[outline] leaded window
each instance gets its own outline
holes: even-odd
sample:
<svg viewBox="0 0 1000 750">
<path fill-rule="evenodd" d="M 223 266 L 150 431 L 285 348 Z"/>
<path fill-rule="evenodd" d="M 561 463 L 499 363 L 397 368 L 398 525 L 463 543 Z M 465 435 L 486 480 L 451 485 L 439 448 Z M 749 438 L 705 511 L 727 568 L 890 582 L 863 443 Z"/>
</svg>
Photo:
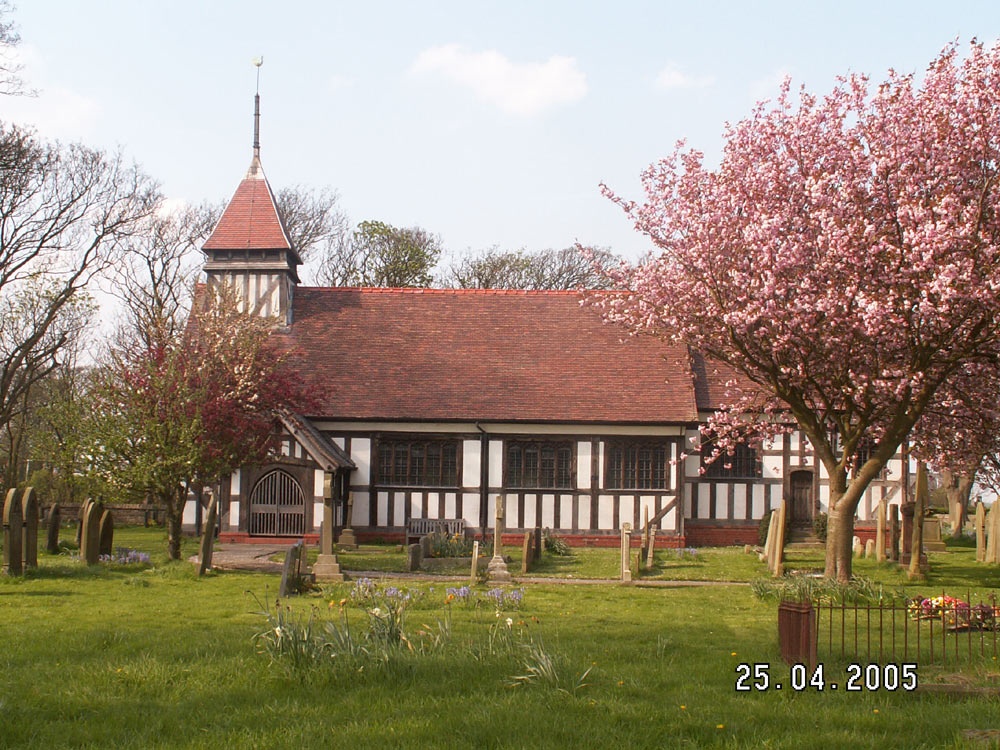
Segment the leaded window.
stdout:
<svg viewBox="0 0 1000 750">
<path fill-rule="evenodd" d="M 731 479 L 761 478 L 762 474 L 762 463 L 756 449 L 743 443 L 736 444 L 732 454 L 724 452 L 709 463 L 714 448 L 711 443 L 703 443 L 702 448 L 702 465 L 704 469 L 703 476 L 710 478 Z"/>
<path fill-rule="evenodd" d="M 571 442 L 563 441 L 556 442 L 528 441 L 508 441 L 506 448 L 506 477 L 505 486 L 511 488 L 546 489 L 569 489 L 573 487 L 573 448 Z"/>
<path fill-rule="evenodd" d="M 451 440 L 382 440 L 379 444 L 379 483 L 383 485 L 402 486 L 456 487 L 459 483 L 458 460 L 458 442 Z"/>
<path fill-rule="evenodd" d="M 663 442 L 645 442 L 619 441 L 606 444 L 605 473 L 605 487 L 609 489 L 666 489 L 669 485 L 668 460 L 668 446 Z"/>
</svg>

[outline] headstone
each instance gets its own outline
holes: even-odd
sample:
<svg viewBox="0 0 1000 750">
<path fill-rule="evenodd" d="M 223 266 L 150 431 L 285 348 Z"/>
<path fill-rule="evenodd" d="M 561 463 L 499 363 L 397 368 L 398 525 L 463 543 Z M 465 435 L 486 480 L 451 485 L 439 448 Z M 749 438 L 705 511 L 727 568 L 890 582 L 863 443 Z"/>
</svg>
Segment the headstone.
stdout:
<svg viewBox="0 0 1000 750">
<path fill-rule="evenodd" d="M 103 505 L 89 500 L 85 507 L 85 514 L 82 525 L 80 553 L 81 561 L 88 565 L 94 565 L 98 563 L 100 544 L 100 521 L 103 510 Z"/>
<path fill-rule="evenodd" d="M 423 558 L 421 545 L 416 543 L 407 546 L 407 572 L 414 572 L 420 570 L 421 563 Z"/>
<path fill-rule="evenodd" d="M 301 541 L 293 545 L 286 554 L 284 562 L 279 591 L 279 597 L 286 597 L 299 592 L 300 566 L 301 556 L 303 549 L 303 545 Z"/>
<path fill-rule="evenodd" d="M 431 534 L 423 535 L 419 540 L 419 544 L 422 557 L 429 558 L 431 557 L 433 540 Z"/>
<path fill-rule="evenodd" d="M 46 516 L 47 536 L 46 551 L 50 554 L 59 554 L 59 536 L 61 521 L 61 512 L 58 503 L 54 503 L 50 507 Z"/>
<path fill-rule="evenodd" d="M 886 559 L 885 543 L 885 539 L 887 520 L 887 510 L 885 498 L 878 503 L 875 548 L 875 557 L 876 561 L 881 562 Z"/>
<path fill-rule="evenodd" d="M 861 541 L 858 536 L 854 536 L 852 544 L 852 552 L 855 557 L 860 557 L 863 552 L 863 546 Z"/>
<path fill-rule="evenodd" d="M 529 572 L 531 564 L 532 548 L 532 536 L 531 532 L 525 532 L 523 537 L 522 554 L 522 574 Z"/>
<path fill-rule="evenodd" d="M 997 501 L 994 501 L 991 513 L 993 517 L 992 524 L 989 534 L 991 539 L 995 540 L 994 545 L 993 553 L 992 557 L 987 556 L 987 562 L 995 564 L 1000 564 L 1000 508 Z"/>
<path fill-rule="evenodd" d="M 875 542 L 872 538 L 865 541 L 864 557 L 869 559 L 875 556 Z"/>
<path fill-rule="evenodd" d="M 7 575 L 20 575 L 23 571 L 22 540 L 23 528 L 21 493 L 16 489 L 10 489 L 7 494 L 5 500 L 2 519 L 3 527 L 3 559 L 2 572 Z"/>
<path fill-rule="evenodd" d="M 651 570 L 654 565 L 655 533 L 656 529 L 655 528 L 649 528 L 648 544 L 648 548 L 646 551 L 645 566 L 647 570 Z"/>
<path fill-rule="evenodd" d="M 200 547 L 198 576 L 204 575 L 212 569 L 212 563 L 214 548 L 215 527 L 218 521 L 218 502 L 215 492 L 210 492 L 209 501 Z"/>
<path fill-rule="evenodd" d="M 114 526 L 113 517 L 110 509 L 104 508 L 102 503 L 99 523 L 98 538 L 98 552 L 99 556 L 111 556 L 114 550 Z"/>
<path fill-rule="evenodd" d="M 941 552 L 948 550 L 942 539 L 940 519 L 936 518 L 925 518 L 923 522 L 923 547 L 925 551 Z"/>
<path fill-rule="evenodd" d="M 629 552 L 631 536 L 631 524 L 625 522 L 621 528 L 621 578 L 622 582 L 631 582 L 632 578 Z"/>
<path fill-rule="evenodd" d="M 543 539 L 543 532 L 541 527 L 536 527 L 533 536 L 534 547 L 533 562 L 538 562 L 542 559 Z"/>
<path fill-rule="evenodd" d="M 976 505 L 974 521 L 976 540 L 976 562 L 984 562 L 986 553 L 986 538 L 985 531 L 986 513 L 984 504 L 980 500 Z"/>
<path fill-rule="evenodd" d="M 22 534 L 22 557 L 24 570 L 38 567 L 38 539 L 39 509 L 33 487 L 27 487 L 23 493 L 22 500 L 22 517 L 23 521 Z"/>
<path fill-rule="evenodd" d="M 352 527 L 353 499 L 353 494 L 348 493 L 344 518 L 344 526 L 337 541 L 339 546 L 345 549 L 356 549 L 358 545 L 354 531 Z"/>
<path fill-rule="evenodd" d="M 984 562 L 990 564 L 997 561 L 997 549 L 998 543 L 997 521 L 1000 517 L 998 509 L 1000 506 L 1000 501 L 994 501 L 988 514 L 987 515 L 985 524 L 987 541 Z"/>
<path fill-rule="evenodd" d="M 774 577 L 780 577 L 784 575 L 783 562 L 784 548 L 787 514 L 787 505 L 783 501 L 774 514 L 777 518 L 775 522 L 775 533 L 772 541 L 772 545 L 770 561 L 770 569 Z"/>
<path fill-rule="evenodd" d="M 479 555 L 479 541 L 474 541 L 472 554 L 471 565 L 470 581 L 474 582 L 477 580 Z"/>
<path fill-rule="evenodd" d="M 901 541 L 899 518 L 899 506 L 894 504 L 889 506 L 889 547 L 888 551 L 889 559 L 893 561 L 899 561 Z"/>
</svg>

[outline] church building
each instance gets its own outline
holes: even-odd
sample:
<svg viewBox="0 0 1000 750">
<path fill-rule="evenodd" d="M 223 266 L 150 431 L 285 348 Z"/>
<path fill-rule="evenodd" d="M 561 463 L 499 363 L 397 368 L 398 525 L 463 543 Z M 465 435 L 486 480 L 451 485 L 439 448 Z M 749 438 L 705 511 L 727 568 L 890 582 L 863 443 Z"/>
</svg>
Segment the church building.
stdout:
<svg viewBox="0 0 1000 750">
<path fill-rule="evenodd" d="M 703 466 L 698 428 L 720 402 L 724 378 L 688 349 L 647 336 L 631 337 L 603 320 L 578 292 L 468 289 L 324 288 L 302 286 L 297 269 L 303 263 L 286 230 L 260 160 L 257 127 L 250 166 L 204 247 L 206 285 L 234 288 L 243 305 L 275 320 L 275 333 L 295 354 L 304 378 L 321 396 L 309 414 L 282 414 L 281 452 L 269 465 L 244 467 L 222 482 L 220 502 L 220 539 L 246 541 L 318 537 L 321 522 L 351 528 L 359 540 L 404 541 L 417 519 L 461 521 L 469 534 L 491 533 L 497 502 L 501 503 L 505 528 L 512 534 L 541 527 L 576 544 L 617 544 L 622 524 L 656 526 L 658 541 L 671 545 L 755 543 L 761 516 L 786 501 L 793 526 L 810 527 L 814 516 L 826 510 L 827 482 L 804 437 L 794 431 L 760 452 L 744 446 L 730 459 Z M 859 510 L 860 526 L 873 518 L 880 499 L 899 504 L 910 476 L 898 457 L 870 488 Z M 194 524 L 193 502 L 185 520 Z"/>
</svg>

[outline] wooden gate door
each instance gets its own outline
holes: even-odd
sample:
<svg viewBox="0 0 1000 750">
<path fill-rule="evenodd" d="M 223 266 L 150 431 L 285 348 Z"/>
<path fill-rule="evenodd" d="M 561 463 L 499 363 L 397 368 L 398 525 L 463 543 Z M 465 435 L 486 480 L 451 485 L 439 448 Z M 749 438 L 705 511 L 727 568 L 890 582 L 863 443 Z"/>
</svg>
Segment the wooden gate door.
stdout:
<svg viewBox="0 0 1000 750">
<path fill-rule="evenodd" d="M 791 504 L 790 508 L 791 514 L 790 522 L 798 526 L 807 526 L 812 523 L 813 515 L 813 474 L 809 471 L 796 471 L 791 474 L 790 485 Z"/>
<path fill-rule="evenodd" d="M 256 483 L 250 497 L 249 534 L 260 536 L 300 536 L 305 533 L 306 509 L 305 497 L 299 482 L 290 474 L 281 470 L 273 470 L 265 475 Z"/>
</svg>

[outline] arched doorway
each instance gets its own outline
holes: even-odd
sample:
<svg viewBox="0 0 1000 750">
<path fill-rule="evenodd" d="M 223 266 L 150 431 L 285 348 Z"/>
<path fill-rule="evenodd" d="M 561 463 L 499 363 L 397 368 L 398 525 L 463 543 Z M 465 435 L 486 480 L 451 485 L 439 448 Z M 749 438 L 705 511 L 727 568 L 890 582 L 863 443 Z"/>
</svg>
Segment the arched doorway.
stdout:
<svg viewBox="0 0 1000 750">
<path fill-rule="evenodd" d="M 262 476 L 255 485 L 251 493 L 248 531 L 251 535 L 262 536 L 301 536 L 306 530 L 306 508 L 305 495 L 299 482 L 289 473 L 279 469 L 275 469 Z"/>
<path fill-rule="evenodd" d="M 800 471 L 791 472 L 789 484 L 789 516 L 788 521 L 791 525 L 800 526 L 810 526 L 813 519 L 814 502 L 813 487 L 813 471 Z"/>
</svg>

